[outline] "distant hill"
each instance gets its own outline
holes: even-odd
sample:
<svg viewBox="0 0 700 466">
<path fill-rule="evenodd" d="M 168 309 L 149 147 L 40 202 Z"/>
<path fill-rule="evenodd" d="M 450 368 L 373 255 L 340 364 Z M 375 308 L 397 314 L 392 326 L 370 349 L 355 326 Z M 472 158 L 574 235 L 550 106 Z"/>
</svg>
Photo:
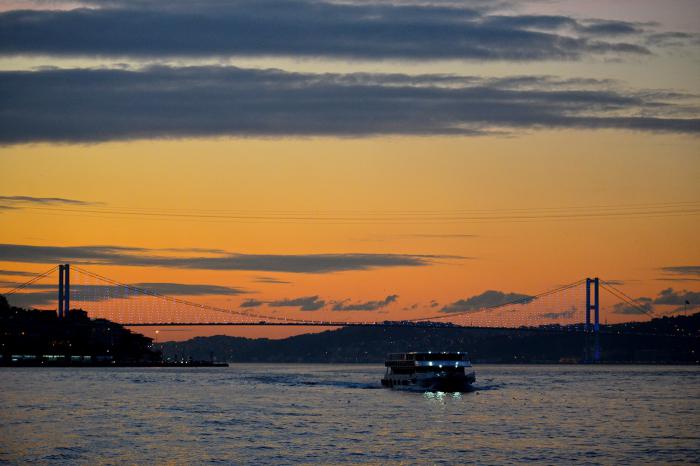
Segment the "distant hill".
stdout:
<svg viewBox="0 0 700 466">
<path fill-rule="evenodd" d="M 181 342 L 167 342 L 159 345 L 165 359 L 213 359 L 230 362 L 308 362 L 341 363 L 360 362 L 371 363 L 382 362 L 388 352 L 460 350 L 469 352 L 472 361 L 484 363 L 543 363 L 578 362 L 586 359 L 585 349 L 594 347 L 593 336 L 575 332 L 567 332 L 566 328 L 553 326 L 534 331 L 530 329 L 466 329 L 453 327 L 398 326 L 394 327 L 348 327 L 320 333 L 300 335 L 280 340 L 258 339 L 224 336 L 200 337 Z M 670 363 L 697 364 L 700 353 L 700 313 L 691 316 L 667 317 L 644 322 L 606 326 L 600 336 L 601 362 L 640 363 Z"/>
</svg>

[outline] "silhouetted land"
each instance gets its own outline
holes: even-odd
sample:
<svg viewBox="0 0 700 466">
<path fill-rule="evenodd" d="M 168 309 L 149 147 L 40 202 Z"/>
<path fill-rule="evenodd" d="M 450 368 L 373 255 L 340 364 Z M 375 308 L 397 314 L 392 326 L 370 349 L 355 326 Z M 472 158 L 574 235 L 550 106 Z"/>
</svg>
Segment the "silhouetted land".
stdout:
<svg viewBox="0 0 700 466">
<path fill-rule="evenodd" d="M 241 362 L 348 363 L 352 362 L 381 363 L 389 352 L 459 350 L 468 351 L 473 361 L 479 363 L 569 363 L 582 362 L 587 358 L 586 347 L 591 358 L 595 342 L 594 337 L 565 327 L 551 326 L 535 329 L 468 329 L 446 326 L 437 327 L 425 325 L 406 327 L 350 327 L 314 334 L 307 334 L 279 340 L 258 339 L 224 336 L 200 337 L 182 342 L 166 342 L 160 346 L 166 359 L 178 360 L 182 358 L 207 359 L 212 355 L 218 361 Z M 601 363 L 659 363 L 698 364 L 700 349 L 700 312 L 691 316 L 666 317 L 644 322 L 604 326 L 600 335 Z"/>
<path fill-rule="evenodd" d="M 573 363 L 592 359 L 595 337 L 568 327 L 550 326 L 533 329 L 470 329 L 427 323 L 411 326 L 401 325 L 378 327 L 351 327 L 277 340 L 222 336 L 200 337 L 182 342 L 166 342 L 155 349 L 151 339 L 105 319 L 90 319 L 83 310 L 71 310 L 66 319 L 58 319 L 54 311 L 27 310 L 10 306 L 0 294 L 0 365 L 165 365 L 186 362 L 192 365 L 204 365 L 194 361 L 258 362 L 318 362 L 337 363 L 358 362 L 381 363 L 389 352 L 461 350 L 469 352 L 473 361 L 479 363 Z M 700 312 L 691 316 L 663 317 L 651 321 L 604 326 L 599 337 L 602 363 L 661 363 L 698 364 L 700 349 Z"/>
<path fill-rule="evenodd" d="M 103 319 L 90 319 L 83 310 L 71 310 L 66 318 L 58 319 L 55 311 L 27 310 L 10 306 L 4 296 L 0 296 L 0 345 L 2 356 L 0 364 L 7 365 L 148 365 L 160 364 L 161 353 L 152 349 L 152 339 L 131 331 L 116 323 Z"/>
</svg>

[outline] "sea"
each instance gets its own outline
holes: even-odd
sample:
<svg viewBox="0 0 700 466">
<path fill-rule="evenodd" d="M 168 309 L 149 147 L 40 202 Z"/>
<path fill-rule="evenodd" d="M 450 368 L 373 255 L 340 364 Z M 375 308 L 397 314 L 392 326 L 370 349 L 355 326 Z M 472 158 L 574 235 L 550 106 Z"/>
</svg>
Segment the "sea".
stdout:
<svg viewBox="0 0 700 466">
<path fill-rule="evenodd" d="M 236 364 L 221 368 L 0 368 L 0 464 L 15 464 L 291 464 L 700 464 L 700 367 L 571 365 L 475 365 L 478 380 L 471 392 L 459 393 L 397 391 L 380 387 L 383 365 Z"/>
</svg>

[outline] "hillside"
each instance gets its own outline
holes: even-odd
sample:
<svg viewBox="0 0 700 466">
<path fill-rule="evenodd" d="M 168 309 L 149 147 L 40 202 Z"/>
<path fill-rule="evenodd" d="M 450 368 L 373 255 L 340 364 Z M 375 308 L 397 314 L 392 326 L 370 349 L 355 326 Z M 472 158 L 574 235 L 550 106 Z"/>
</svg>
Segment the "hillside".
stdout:
<svg viewBox="0 0 700 466">
<path fill-rule="evenodd" d="M 481 329 L 466 329 L 451 327 L 398 327 L 350 327 L 314 334 L 306 334 L 279 340 L 257 339 L 223 336 L 201 337 L 182 342 L 167 342 L 160 345 L 165 359 L 213 359 L 230 362 L 318 362 L 340 363 L 359 362 L 382 362 L 388 352 L 432 350 L 467 350 L 474 362 L 511 363 L 549 363 L 582 361 L 585 357 L 585 347 L 593 347 L 593 338 L 578 332 L 567 332 L 565 328 L 503 330 Z M 642 363 L 672 363 L 695 364 L 700 350 L 700 313 L 691 316 L 667 317 L 646 322 L 606 326 L 600 336 L 601 362 Z"/>
</svg>

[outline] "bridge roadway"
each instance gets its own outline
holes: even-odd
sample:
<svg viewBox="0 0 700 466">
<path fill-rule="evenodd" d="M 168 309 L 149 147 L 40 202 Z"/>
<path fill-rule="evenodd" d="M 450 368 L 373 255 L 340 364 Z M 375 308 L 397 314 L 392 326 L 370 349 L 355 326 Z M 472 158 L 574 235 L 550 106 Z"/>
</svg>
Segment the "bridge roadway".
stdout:
<svg viewBox="0 0 700 466">
<path fill-rule="evenodd" d="M 336 322 L 332 321 L 326 322 L 273 322 L 260 321 L 256 322 L 202 322 L 180 323 L 162 322 L 164 323 L 119 323 L 125 327 L 140 327 L 163 326 L 310 326 L 333 327 L 411 327 L 434 328 L 478 328 L 476 327 L 465 327 L 458 325 L 447 325 L 443 324 L 427 325 L 426 324 L 418 325 L 407 323 L 362 322 Z"/>
<path fill-rule="evenodd" d="M 591 332 L 585 332 L 583 324 L 575 324 L 571 326 L 553 327 L 490 327 L 468 326 L 453 324 L 447 324 L 437 323 L 431 325 L 424 322 L 415 324 L 408 322 L 336 322 L 332 321 L 326 322 L 273 322 L 260 321 L 256 322 L 202 322 L 180 323 L 118 323 L 125 327 L 152 327 L 173 326 L 177 327 L 198 326 L 286 326 L 309 327 L 370 327 L 403 328 L 444 329 L 464 329 L 494 331 L 508 331 L 519 330 L 517 331 L 552 333 L 593 333 Z"/>
</svg>

